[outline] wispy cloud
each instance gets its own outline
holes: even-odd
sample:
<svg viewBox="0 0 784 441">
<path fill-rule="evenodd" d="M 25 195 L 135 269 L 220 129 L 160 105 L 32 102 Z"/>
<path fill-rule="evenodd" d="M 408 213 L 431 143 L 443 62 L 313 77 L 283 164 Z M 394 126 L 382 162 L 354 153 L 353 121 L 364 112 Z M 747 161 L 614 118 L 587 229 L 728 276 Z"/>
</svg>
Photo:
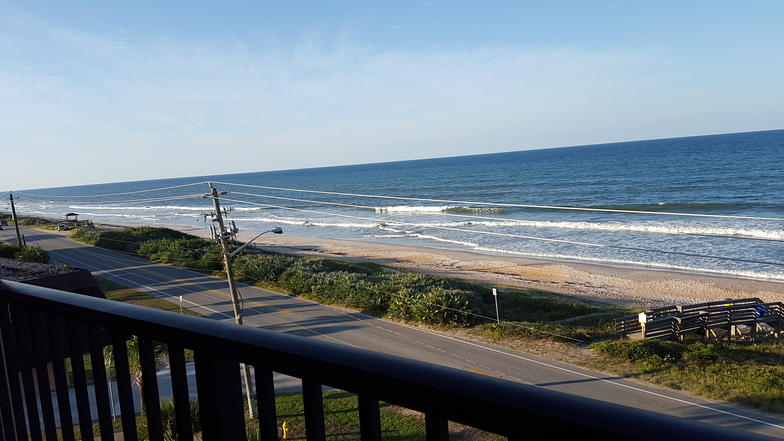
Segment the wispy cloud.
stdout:
<svg viewBox="0 0 784 441">
<path fill-rule="evenodd" d="M 186 149 L 203 156 L 213 155 L 216 148 L 233 147 L 247 158 L 245 164 L 264 163 L 265 169 L 298 167 L 509 150 L 576 143 L 590 134 L 629 122 L 630 111 L 655 117 L 672 84 L 694 81 L 678 61 L 657 50 L 588 50 L 578 47 L 494 47 L 460 50 L 375 51 L 354 43 L 347 32 L 329 39 L 319 35 L 304 35 L 295 42 L 283 42 L 274 35 L 232 36 L 210 40 L 181 40 L 158 37 L 130 38 L 86 34 L 53 26 L 26 16 L 5 19 L 5 30 L 0 35 L 0 54 L 6 67 L 0 71 L 0 128 L 16 142 L 35 148 L 90 146 L 97 152 L 109 145 L 138 152 L 139 156 L 163 156 Z M 205 173 L 192 167 L 171 171 L 176 164 L 147 165 L 150 178 Z M 264 158 L 259 146 L 280 146 L 298 158 Z M 247 164 L 239 169 L 213 170 L 219 172 L 254 170 Z M 368 149 L 376 149 L 371 160 Z"/>
</svg>

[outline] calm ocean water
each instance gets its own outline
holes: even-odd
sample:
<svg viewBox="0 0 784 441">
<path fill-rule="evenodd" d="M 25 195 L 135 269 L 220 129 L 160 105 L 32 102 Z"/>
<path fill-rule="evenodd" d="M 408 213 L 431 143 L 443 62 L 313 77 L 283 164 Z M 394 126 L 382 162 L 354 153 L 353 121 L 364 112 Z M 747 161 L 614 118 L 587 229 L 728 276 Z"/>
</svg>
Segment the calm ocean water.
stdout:
<svg viewBox="0 0 784 441">
<path fill-rule="evenodd" d="M 388 163 L 81 186 L 14 192 L 18 212 L 60 218 L 67 212 L 78 212 L 81 219 L 195 226 L 208 224 L 200 213 L 212 211 L 211 201 L 196 196 L 209 192 L 207 181 L 226 193 L 220 204 L 232 208 L 228 215 L 243 232 L 262 231 L 281 225 L 288 234 L 384 242 L 597 263 L 620 266 L 691 271 L 784 281 L 784 130 L 620 143 Z M 551 209 L 545 206 L 634 211 L 630 212 Z"/>
</svg>

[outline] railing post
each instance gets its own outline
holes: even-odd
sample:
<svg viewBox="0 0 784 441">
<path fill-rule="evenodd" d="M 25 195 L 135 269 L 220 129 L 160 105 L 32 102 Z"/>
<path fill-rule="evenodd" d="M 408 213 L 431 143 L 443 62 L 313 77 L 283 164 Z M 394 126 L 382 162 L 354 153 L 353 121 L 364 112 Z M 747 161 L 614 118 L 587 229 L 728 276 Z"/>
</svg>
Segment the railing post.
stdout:
<svg viewBox="0 0 784 441">
<path fill-rule="evenodd" d="M 161 419 L 161 409 L 159 389 L 157 380 L 155 351 L 152 339 L 145 337 L 137 336 L 137 347 L 140 366 L 141 380 L 142 396 L 140 402 L 140 407 L 143 406 L 148 422 L 148 433 L 151 440 L 163 440 L 163 429 Z"/>
<path fill-rule="evenodd" d="M 55 422 L 54 407 L 51 394 L 52 388 L 49 379 L 49 374 L 48 370 L 49 366 L 55 367 L 51 363 L 51 349 L 48 336 L 45 331 L 46 327 L 43 312 L 33 310 L 28 313 L 29 320 L 30 336 L 32 345 L 29 349 L 35 352 L 34 359 L 38 393 L 38 398 L 40 403 L 45 432 L 47 439 L 57 439 L 57 430 Z"/>
<path fill-rule="evenodd" d="M 377 399 L 370 398 L 364 395 L 358 395 L 358 407 L 360 419 L 360 423 L 361 441 L 381 441 L 382 437 L 379 402 Z"/>
<path fill-rule="evenodd" d="M 306 436 L 309 441 L 324 441 L 326 437 L 325 433 L 322 385 L 314 382 L 303 379 L 302 383 L 304 408 L 306 429 Z"/>
<path fill-rule="evenodd" d="M 88 326 L 88 337 L 90 353 L 91 365 L 93 373 L 93 388 L 95 395 L 99 426 L 102 441 L 114 441 L 113 428 L 111 412 L 111 404 L 108 392 L 108 383 L 105 375 L 104 358 L 104 342 L 102 336 L 106 335 L 103 328 L 95 326 Z"/>
<path fill-rule="evenodd" d="M 449 441 L 448 421 L 436 415 L 430 414 L 425 414 L 426 436 L 426 441 Z"/>
<path fill-rule="evenodd" d="M 86 376 L 84 362 L 84 354 L 82 351 L 86 349 L 80 346 L 86 339 L 85 325 L 81 322 L 73 321 L 67 321 L 69 353 L 71 360 L 71 364 L 73 375 L 74 389 L 77 405 L 77 411 L 81 433 L 92 433 L 92 421 Z"/>
<path fill-rule="evenodd" d="M 273 371 L 256 366 L 254 369 L 255 373 L 257 406 L 259 431 L 261 441 L 278 441 L 278 436 L 277 419 Z"/>
<path fill-rule="evenodd" d="M 2 419 L 2 428 L 4 436 L 9 440 L 18 439 L 27 439 L 27 434 L 21 387 L 19 380 L 20 367 L 16 339 L 12 330 L 13 326 L 11 320 L 11 306 L 4 301 L 0 306 L 0 336 L 2 343 L 2 355 L 0 359 L 3 363 L 0 377 L 8 387 L 2 387 L 0 394 L 3 398 L 0 404 L 5 404 L 6 399 L 10 402 L 8 406 L 0 406 L 0 419 Z"/>
<path fill-rule="evenodd" d="M 241 441 L 246 439 L 245 426 L 239 363 L 218 358 L 218 350 L 212 350 L 194 351 L 197 388 L 199 399 L 203 441 L 235 440 Z"/>
<path fill-rule="evenodd" d="M 193 439 L 193 422 L 191 418 L 190 398 L 187 377 L 187 368 L 184 353 L 184 348 L 178 345 L 169 344 L 168 347 L 172 390 L 175 414 L 177 434 L 179 439 L 188 440 Z"/>
<path fill-rule="evenodd" d="M 131 377 L 128 350 L 128 346 L 125 339 L 120 335 L 116 333 L 112 333 L 112 353 L 114 361 L 118 394 L 123 432 L 124 440 L 136 440 L 138 436 L 136 429 L 135 418 L 135 411 L 131 385 L 130 381 Z M 106 374 L 94 372 L 94 375 L 104 375 Z M 110 381 L 108 387 L 112 387 Z M 152 435 L 151 439 L 156 440 Z M 111 403 L 112 408 L 115 403 Z"/>
<path fill-rule="evenodd" d="M 32 371 L 33 361 L 29 350 L 32 344 L 27 326 L 29 322 L 28 309 L 23 307 L 17 306 L 12 304 L 10 309 L 13 322 L 13 328 L 16 333 L 17 356 L 20 363 L 22 383 L 22 392 L 26 403 L 28 427 L 30 434 L 30 438 L 34 441 L 42 439 L 40 422 L 33 376 Z"/>
<path fill-rule="evenodd" d="M 65 328 L 65 321 L 59 316 L 47 313 L 47 319 L 49 334 L 49 338 L 52 349 L 53 362 L 52 363 L 62 436 L 63 441 L 75 441 L 73 429 L 74 424 L 71 412 L 71 401 L 69 391 L 66 368 L 64 360 L 68 357 L 67 352 L 67 340 L 64 332 Z"/>
</svg>

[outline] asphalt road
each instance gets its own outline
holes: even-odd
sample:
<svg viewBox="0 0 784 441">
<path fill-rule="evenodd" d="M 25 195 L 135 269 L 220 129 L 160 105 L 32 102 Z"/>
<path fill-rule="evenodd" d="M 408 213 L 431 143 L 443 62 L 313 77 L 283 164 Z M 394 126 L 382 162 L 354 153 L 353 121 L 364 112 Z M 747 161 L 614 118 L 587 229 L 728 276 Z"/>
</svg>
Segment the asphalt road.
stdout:
<svg viewBox="0 0 784 441">
<path fill-rule="evenodd" d="M 680 392 L 581 368 L 535 356 L 439 334 L 261 289 L 239 285 L 245 306 L 243 320 L 246 325 L 347 345 L 428 362 L 595 399 L 778 437 L 784 437 L 784 418 L 731 404 L 712 401 Z M 95 275 L 179 304 L 181 296 L 183 306 L 210 318 L 233 321 L 231 300 L 225 280 L 81 244 L 67 239 L 64 233 L 25 229 L 23 233 L 28 245 L 39 246 L 51 252 L 53 260 L 89 270 Z M 8 244 L 16 241 L 14 230 L 7 228 L 0 232 L 0 240 Z"/>
</svg>

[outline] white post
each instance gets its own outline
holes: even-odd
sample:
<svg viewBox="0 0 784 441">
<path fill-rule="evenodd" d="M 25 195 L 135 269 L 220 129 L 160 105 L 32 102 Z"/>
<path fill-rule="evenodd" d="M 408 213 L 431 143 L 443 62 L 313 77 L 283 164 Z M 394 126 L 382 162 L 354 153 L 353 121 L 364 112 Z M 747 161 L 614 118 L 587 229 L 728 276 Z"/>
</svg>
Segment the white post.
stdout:
<svg viewBox="0 0 784 441">
<path fill-rule="evenodd" d="M 497 292 L 496 288 L 493 288 L 493 293 L 495 300 L 496 313 L 497 317 L 497 322 L 500 323 L 500 317 L 499 313 L 497 296 Z"/>
<path fill-rule="evenodd" d="M 106 370 L 106 375 L 107 379 L 109 396 L 111 405 L 111 413 L 113 422 L 117 421 L 116 420 L 115 403 L 114 403 L 112 386 L 111 375 L 109 367 L 107 365 Z"/>
<path fill-rule="evenodd" d="M 183 311 L 183 307 L 182 305 L 183 299 L 182 294 L 181 296 L 179 296 L 180 308 L 180 312 L 182 315 Z"/>
</svg>

